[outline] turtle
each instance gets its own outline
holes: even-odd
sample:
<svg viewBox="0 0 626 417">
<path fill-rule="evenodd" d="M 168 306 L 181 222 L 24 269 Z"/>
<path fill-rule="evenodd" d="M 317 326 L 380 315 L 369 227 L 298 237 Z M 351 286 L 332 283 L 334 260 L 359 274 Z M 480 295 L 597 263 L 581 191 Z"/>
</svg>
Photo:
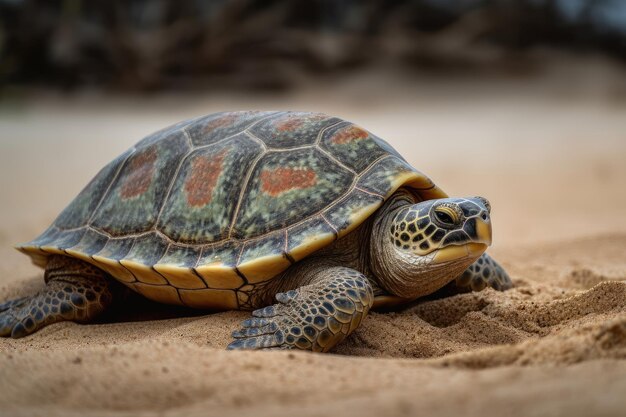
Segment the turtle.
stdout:
<svg viewBox="0 0 626 417">
<path fill-rule="evenodd" d="M 104 167 L 39 237 L 15 247 L 44 269 L 45 286 L 37 294 L 0 303 L 0 336 L 24 337 L 50 324 L 66 320 L 86 324 L 127 299 L 131 291 L 158 302 L 214 311 L 247 310 L 253 313 L 233 334 L 228 349 L 297 349 L 327 352 L 355 331 L 371 309 L 396 309 L 447 287 L 455 292 L 476 291 L 488 287 L 503 291 L 513 286 L 507 272 L 485 252 L 492 240 L 491 205 L 484 197 L 451 198 L 424 174 L 413 167 L 387 142 L 356 124 L 321 113 L 286 111 L 229 111 L 183 121 L 149 135 Z M 427 157 L 427 142 L 415 147 Z"/>
</svg>

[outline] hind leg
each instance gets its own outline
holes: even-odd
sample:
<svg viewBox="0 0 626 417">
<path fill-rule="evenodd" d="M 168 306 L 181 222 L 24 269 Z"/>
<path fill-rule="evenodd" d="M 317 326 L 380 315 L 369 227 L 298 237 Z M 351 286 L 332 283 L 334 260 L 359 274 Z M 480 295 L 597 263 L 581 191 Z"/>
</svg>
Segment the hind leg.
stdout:
<svg viewBox="0 0 626 417">
<path fill-rule="evenodd" d="M 452 284 L 461 292 L 476 291 L 480 291 L 487 287 L 491 287 L 500 291 L 505 291 L 513 286 L 510 278 L 504 269 L 494 260 L 487 254 L 485 253 L 462 274 L 454 280 Z"/>
<path fill-rule="evenodd" d="M 92 320 L 108 308 L 112 304 L 115 285 L 112 279 L 103 271 L 85 262 L 76 259 L 63 256 L 51 256 L 46 267 L 46 286 L 35 295 L 5 302 L 0 305 L 0 336 L 9 336 L 16 338 L 26 336 L 50 324 L 62 321 L 73 321 L 81 323 L 86 323 Z"/>
</svg>

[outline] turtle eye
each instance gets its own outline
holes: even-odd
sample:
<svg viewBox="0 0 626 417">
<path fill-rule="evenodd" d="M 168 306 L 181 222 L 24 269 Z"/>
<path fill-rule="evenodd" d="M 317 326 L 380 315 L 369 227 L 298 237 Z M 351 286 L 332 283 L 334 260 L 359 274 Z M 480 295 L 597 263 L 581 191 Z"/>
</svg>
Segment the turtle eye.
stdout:
<svg viewBox="0 0 626 417">
<path fill-rule="evenodd" d="M 441 227 L 448 228 L 453 228 L 458 224 L 460 220 L 460 216 L 458 212 L 454 208 L 447 206 L 440 206 L 435 208 L 434 212 L 437 222 Z"/>
<path fill-rule="evenodd" d="M 449 214 L 442 211 L 436 211 L 436 213 L 435 213 L 438 219 L 442 222 L 448 224 L 454 224 L 454 220 L 453 219 Z"/>
</svg>

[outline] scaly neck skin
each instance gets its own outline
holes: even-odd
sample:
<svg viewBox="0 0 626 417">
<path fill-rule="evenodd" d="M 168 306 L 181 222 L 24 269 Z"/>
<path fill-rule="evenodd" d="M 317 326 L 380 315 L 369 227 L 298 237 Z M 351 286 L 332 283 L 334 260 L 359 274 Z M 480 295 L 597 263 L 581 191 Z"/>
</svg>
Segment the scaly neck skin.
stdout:
<svg viewBox="0 0 626 417">
<path fill-rule="evenodd" d="M 430 294 L 444 286 L 467 268 L 469 260 L 463 259 L 445 263 L 433 264 L 434 253 L 424 256 L 416 256 L 407 251 L 398 250 L 389 237 L 389 231 L 396 214 L 405 207 L 419 202 L 418 198 L 404 190 L 400 190 L 391 197 L 379 211 L 373 221 L 369 249 L 369 266 L 379 285 L 391 294 L 405 298 L 413 299 Z"/>
</svg>

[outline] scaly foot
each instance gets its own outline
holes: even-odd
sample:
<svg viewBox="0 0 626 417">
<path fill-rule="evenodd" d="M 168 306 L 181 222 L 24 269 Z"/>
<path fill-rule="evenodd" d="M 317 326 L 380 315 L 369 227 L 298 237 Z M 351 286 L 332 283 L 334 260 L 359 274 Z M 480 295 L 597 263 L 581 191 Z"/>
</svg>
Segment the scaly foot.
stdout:
<svg viewBox="0 0 626 417">
<path fill-rule="evenodd" d="M 277 304 L 253 311 L 253 317 L 242 322 L 242 329 L 234 332 L 233 336 L 236 340 L 229 345 L 227 349 L 260 349 L 264 348 L 285 349 L 295 348 L 320 352 L 326 352 L 343 340 L 356 329 L 367 314 L 373 302 L 373 291 L 368 279 L 359 272 L 349 268 L 336 267 L 327 269 L 323 278 L 317 280 L 313 283 L 300 288 L 276 295 Z"/>
</svg>

